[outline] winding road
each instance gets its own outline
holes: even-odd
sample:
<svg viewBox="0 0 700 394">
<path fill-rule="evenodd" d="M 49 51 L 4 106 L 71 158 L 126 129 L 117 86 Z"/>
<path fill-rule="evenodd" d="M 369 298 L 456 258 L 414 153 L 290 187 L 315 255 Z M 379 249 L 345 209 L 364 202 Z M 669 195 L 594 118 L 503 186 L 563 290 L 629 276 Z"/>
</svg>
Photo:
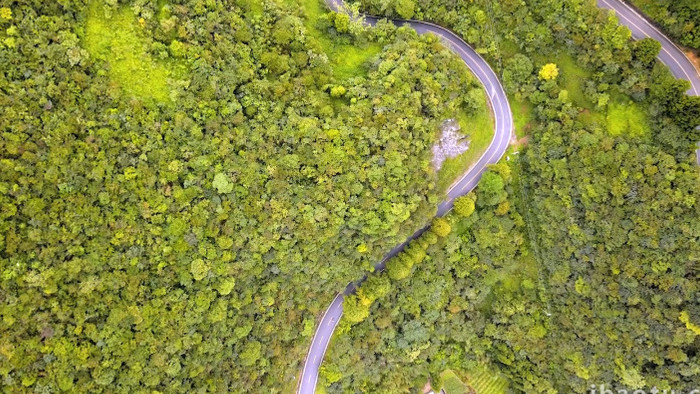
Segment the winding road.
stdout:
<svg viewBox="0 0 700 394">
<path fill-rule="evenodd" d="M 457 35 L 449 30 L 431 23 L 408 20 L 392 20 L 396 24 L 407 24 L 420 34 L 431 33 L 439 37 L 445 45 L 459 55 L 485 88 L 495 120 L 495 132 L 493 140 L 480 159 L 448 190 L 446 199 L 438 207 L 437 216 L 443 216 L 452 209 L 455 198 L 468 193 L 473 190 L 487 166 L 499 161 L 505 153 L 513 134 L 513 119 L 507 96 L 496 74 L 485 60 Z M 678 47 L 642 16 L 629 6 L 620 0 L 598 0 L 598 7 L 615 10 L 621 23 L 629 27 L 634 38 L 652 37 L 663 45 L 659 58 L 677 78 L 689 80 L 691 84 L 688 95 L 700 95 L 700 75 Z M 315 333 L 304 366 L 298 387 L 298 394 L 314 394 L 320 367 L 333 333 L 341 317 L 343 297 L 354 292 L 361 281 L 349 284 L 343 293 L 339 293 L 325 312 Z M 387 260 L 399 253 L 407 244 L 428 229 L 428 225 L 419 230 L 403 243 L 391 250 L 374 269 L 383 270 Z M 330 9 L 337 12 L 343 12 L 345 7 L 342 0 L 325 0 Z M 370 25 L 374 25 L 378 19 L 370 16 L 365 16 L 365 22 Z M 700 165 L 700 148 L 698 154 L 698 162 Z"/>
</svg>

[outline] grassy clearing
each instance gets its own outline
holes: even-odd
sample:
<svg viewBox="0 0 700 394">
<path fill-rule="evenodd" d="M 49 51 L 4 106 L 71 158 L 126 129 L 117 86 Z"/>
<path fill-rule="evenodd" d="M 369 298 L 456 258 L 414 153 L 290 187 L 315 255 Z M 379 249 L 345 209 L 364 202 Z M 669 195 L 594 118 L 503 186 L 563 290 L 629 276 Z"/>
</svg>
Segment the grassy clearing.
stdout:
<svg viewBox="0 0 700 394">
<path fill-rule="evenodd" d="M 376 43 L 371 43 L 361 46 L 344 43 L 332 37 L 326 32 L 320 31 L 317 27 L 317 22 L 328 10 L 322 0 L 300 0 L 305 11 L 307 18 L 305 24 L 307 31 L 319 44 L 328 57 L 333 69 L 334 76 L 341 80 L 366 74 L 367 69 L 366 64 L 368 60 L 381 52 L 382 48 L 380 44 Z"/>
<path fill-rule="evenodd" d="M 554 61 L 560 69 L 560 83 L 568 92 L 569 99 L 576 105 L 589 110 L 594 110 L 595 104 L 586 98 L 584 94 L 584 81 L 592 76 L 589 71 L 578 66 L 575 59 L 567 53 L 563 52 Z"/>
<path fill-rule="evenodd" d="M 443 390 L 448 394 L 468 394 L 468 387 L 456 374 L 453 370 L 449 369 L 444 371 L 440 375 L 440 385 Z"/>
<path fill-rule="evenodd" d="M 440 375 L 440 387 L 444 390 L 446 394 L 466 394 L 472 392 L 479 394 L 504 394 L 508 392 L 509 383 L 507 379 L 499 373 L 483 367 L 471 372 L 464 374 L 465 379 L 463 379 L 454 371 L 450 369 L 443 371 Z"/>
<path fill-rule="evenodd" d="M 165 102 L 170 100 L 170 89 L 168 85 L 168 79 L 175 76 L 176 65 L 171 62 L 154 59 L 147 50 L 148 42 L 141 27 L 130 7 L 121 7 L 110 16 L 105 15 L 102 1 L 91 1 L 89 8 L 84 40 L 85 47 L 92 57 L 105 61 L 109 65 L 109 77 L 128 94 L 144 99 Z"/>
<path fill-rule="evenodd" d="M 491 371 L 486 368 L 482 368 L 477 371 L 471 372 L 467 374 L 467 381 L 469 386 L 474 389 L 475 392 L 479 394 L 503 394 L 507 393 L 509 384 L 507 379 L 498 372 Z"/>
<path fill-rule="evenodd" d="M 606 128 L 611 135 L 619 135 L 624 134 L 636 137 L 644 137 L 649 135 L 649 127 L 646 112 L 642 105 L 634 102 L 627 96 L 618 92 L 610 92 L 610 100 L 607 106 L 603 108 L 599 107 L 584 95 L 584 83 L 586 79 L 590 78 L 591 72 L 580 67 L 572 56 L 565 52 L 560 52 L 557 56 L 544 58 L 537 60 L 555 63 L 559 68 L 560 85 L 567 90 L 569 99 L 575 105 L 582 108 L 581 119 L 588 124 L 597 124 Z"/>
<path fill-rule="evenodd" d="M 513 114 L 513 119 L 516 136 L 519 139 L 524 137 L 528 134 L 534 119 L 534 105 L 526 100 L 517 100 L 513 97 L 509 97 L 509 100 Z"/>
<path fill-rule="evenodd" d="M 478 160 L 489 146 L 494 134 L 494 121 L 487 103 L 485 92 L 484 93 L 483 105 L 473 114 L 469 114 L 462 112 L 458 115 L 458 119 L 462 134 L 468 135 L 471 141 L 469 149 L 461 155 L 454 158 L 450 158 L 446 160 L 438 173 L 438 179 L 437 186 L 439 191 L 446 191 L 453 182 L 468 168 Z"/>
<path fill-rule="evenodd" d="M 623 97 L 619 97 L 610 103 L 608 107 L 606 119 L 607 127 L 608 132 L 612 135 L 618 135 L 625 134 L 636 137 L 644 137 L 649 135 L 650 131 L 646 112 L 641 106 L 631 100 L 627 100 Z"/>
<path fill-rule="evenodd" d="M 541 66 L 547 63 L 552 63 L 556 64 L 559 70 L 558 82 L 560 86 L 568 92 L 568 97 L 571 102 L 576 105 L 592 112 L 595 108 L 595 103 L 593 103 L 584 95 L 584 84 L 585 80 L 591 77 L 591 72 L 578 66 L 575 58 L 565 51 L 561 50 L 554 56 L 550 56 L 540 55 L 535 57 L 536 63 Z"/>
</svg>

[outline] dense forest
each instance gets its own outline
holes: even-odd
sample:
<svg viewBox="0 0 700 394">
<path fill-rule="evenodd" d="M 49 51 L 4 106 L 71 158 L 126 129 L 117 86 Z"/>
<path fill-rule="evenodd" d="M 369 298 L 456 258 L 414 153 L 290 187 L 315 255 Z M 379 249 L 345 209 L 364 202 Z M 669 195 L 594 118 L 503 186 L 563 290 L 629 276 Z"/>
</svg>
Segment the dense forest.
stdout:
<svg viewBox="0 0 700 394">
<path fill-rule="evenodd" d="M 463 63 L 434 38 L 383 22 L 370 29 L 344 15 L 323 12 L 319 2 L 310 0 L 94 0 L 24 1 L 0 0 L 0 377 L 4 392 L 293 392 L 320 313 L 346 284 L 365 275 L 384 253 L 430 221 L 443 191 L 430 152 L 443 121 L 477 110 L 480 88 Z M 388 263 L 386 272 L 372 274 L 346 303 L 344 316 L 324 362 L 320 384 L 331 392 L 403 393 L 439 381 L 444 371 L 487 371 L 508 377 L 512 389 L 528 392 L 584 392 L 592 384 L 683 389 L 700 388 L 700 183 L 692 149 L 700 137 L 700 99 L 684 96 L 688 86 L 655 60 L 660 45 L 652 40 L 630 41 L 630 32 L 591 1 L 551 0 L 362 0 L 361 8 L 374 14 L 431 20 L 459 33 L 493 64 L 510 96 L 522 138 L 507 162 L 492 166 L 473 193 L 455 201 L 455 209 Z M 678 11 L 677 21 L 696 16 Z"/>
<path fill-rule="evenodd" d="M 328 386 L 330 392 L 404 392 L 411 387 L 422 387 L 428 376 L 436 377 L 447 368 L 469 371 L 494 363 L 506 363 L 532 369 L 540 376 L 547 373 L 533 366 L 526 352 L 538 349 L 540 354 L 546 346 L 543 338 L 548 329 L 547 308 L 542 301 L 537 286 L 539 273 L 527 239 L 527 230 L 524 218 L 518 211 L 515 197 L 521 187 L 509 166 L 500 164 L 485 174 L 475 193 L 458 199 L 454 210 L 439 224 L 408 248 L 405 254 L 391 260 L 386 272 L 372 276 L 362 285 L 356 296 L 345 300 L 343 319 L 321 372 L 322 384 Z M 404 276 L 395 276 L 396 268 L 408 260 L 415 263 L 413 271 Z M 370 308 L 367 314 L 356 314 L 357 305 L 365 305 Z M 416 258 L 416 249 L 425 251 Z M 439 230 L 446 224 L 450 231 Z"/>
<path fill-rule="evenodd" d="M 650 388 L 686 390 L 700 387 L 700 208 L 700 184 L 692 146 L 700 137 L 700 98 L 684 96 L 688 83 L 675 80 L 655 58 L 661 46 L 652 40 L 629 41 L 630 32 L 592 2 L 541 0 L 488 2 L 412 1 L 381 2 L 369 0 L 361 4 L 370 13 L 423 18 L 452 28 L 501 68 L 505 86 L 512 96 L 517 117 L 521 106 L 532 112 L 521 153 L 512 157 L 511 166 L 500 165 L 483 178 L 471 201 L 445 218 L 452 232 L 434 243 L 426 242 L 423 253 L 406 252 L 420 263 L 408 265 L 410 271 L 391 277 L 391 261 L 387 273 L 389 290 L 376 292 L 375 278 L 366 291 L 379 296 L 366 298 L 362 289 L 350 301 L 322 372 L 323 383 L 329 392 L 401 392 L 422 387 L 428 379 L 437 382 L 445 369 L 468 371 L 484 368 L 509 376 L 513 388 L 528 392 L 586 392 L 592 384 L 629 389 Z M 406 267 L 407 256 L 392 264 Z"/>
<path fill-rule="evenodd" d="M 338 290 L 368 270 L 389 249 L 430 219 L 441 194 L 431 162 L 431 147 L 443 121 L 480 106 L 468 92 L 480 88 L 463 63 L 432 36 L 419 37 L 412 30 L 385 23 L 368 30 L 343 15 L 323 14 L 318 3 L 190 0 L 166 1 L 6 1 L 0 3 L 0 378 L 4 392 L 141 392 L 276 392 L 293 390 L 318 315 Z"/>
<path fill-rule="evenodd" d="M 685 46 L 692 48 L 696 50 L 700 50 L 700 3 L 696 0 L 628 0 L 634 5 L 650 17 L 657 23 L 675 40 Z"/>
</svg>

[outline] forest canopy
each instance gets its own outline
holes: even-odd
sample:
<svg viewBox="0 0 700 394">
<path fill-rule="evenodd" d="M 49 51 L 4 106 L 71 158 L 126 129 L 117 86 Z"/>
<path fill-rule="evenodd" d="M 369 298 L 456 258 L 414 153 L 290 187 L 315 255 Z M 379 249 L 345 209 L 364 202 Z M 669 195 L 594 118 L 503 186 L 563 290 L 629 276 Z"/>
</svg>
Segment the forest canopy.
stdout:
<svg viewBox="0 0 700 394">
<path fill-rule="evenodd" d="M 433 38 L 385 23 L 369 30 L 341 15 L 326 14 L 297 1 L 61 1 L 2 2 L 0 17 L 0 379 L 5 390 L 65 391 L 275 392 L 292 390 L 318 315 L 340 287 L 362 275 L 390 248 L 431 218 L 441 192 L 436 188 L 437 174 L 431 166 L 431 147 L 443 122 L 473 108 L 468 92 L 480 88 L 462 61 Z M 367 56 L 338 60 L 335 45 Z"/>
<path fill-rule="evenodd" d="M 506 160 L 488 169 L 475 192 L 459 198 L 448 217 L 432 218 L 444 191 L 430 158 L 443 121 L 477 110 L 473 99 L 484 94 L 462 61 L 432 37 L 384 21 L 369 29 L 345 15 L 324 12 L 320 2 L 309 0 L 66 0 L 54 1 L 0 2 L 0 378 L 5 391 L 174 392 L 293 392 L 320 313 L 346 284 L 368 274 L 387 251 L 430 222 L 433 226 L 346 299 L 344 314 L 322 368 L 320 384 L 330 392 L 406 392 L 447 375 L 507 377 L 507 387 L 526 392 L 581 392 L 600 382 L 631 388 L 687 389 L 700 387 L 700 184 L 693 149 L 700 136 L 700 98 L 686 96 L 687 82 L 677 81 L 656 58 L 661 47 L 652 40 L 630 41 L 631 32 L 590 1 L 532 0 L 362 0 L 361 9 L 374 14 L 428 20 L 453 29 L 492 64 L 510 97 L 520 138 Z"/>
<path fill-rule="evenodd" d="M 432 244 L 425 242 L 419 261 L 395 276 L 389 267 L 406 267 L 406 256 L 387 263 L 388 290 L 378 294 L 361 314 L 343 318 L 320 376 L 327 392 L 403 392 L 422 388 L 427 381 L 438 383 L 445 371 L 458 371 L 465 377 L 481 371 L 508 376 L 512 388 L 525 392 L 587 392 L 593 384 L 611 388 L 689 391 L 700 386 L 700 301 L 697 297 L 700 280 L 700 185 L 693 147 L 700 138 L 700 99 L 684 95 L 689 84 L 674 79 L 664 65 L 655 61 L 661 46 L 652 40 L 630 41 L 630 32 L 592 2 L 564 2 L 552 0 L 452 2 L 439 0 L 413 3 L 414 16 L 452 28 L 502 70 L 504 83 L 515 107 L 530 113 L 524 126 L 529 135 L 518 154 L 484 174 L 474 195 L 460 202 L 446 220 L 452 231 Z M 403 3 L 366 0 L 361 5 L 369 13 L 397 16 Z M 361 286 L 357 297 L 367 299 Z"/>
</svg>

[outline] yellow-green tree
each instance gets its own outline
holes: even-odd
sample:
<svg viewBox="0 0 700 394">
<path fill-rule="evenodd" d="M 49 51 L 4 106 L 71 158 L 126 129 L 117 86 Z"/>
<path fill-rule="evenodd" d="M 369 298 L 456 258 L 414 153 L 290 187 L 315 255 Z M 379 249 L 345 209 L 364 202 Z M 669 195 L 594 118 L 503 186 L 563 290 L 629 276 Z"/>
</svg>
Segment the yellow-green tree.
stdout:
<svg viewBox="0 0 700 394">
<path fill-rule="evenodd" d="M 552 63 L 548 63 L 541 68 L 539 72 L 539 78 L 543 80 L 551 80 L 556 79 L 559 73 L 559 70 L 556 64 Z"/>
<path fill-rule="evenodd" d="M 447 220 L 443 218 L 435 218 L 432 223 L 431 230 L 438 236 L 443 238 L 450 234 L 451 230 L 451 226 Z"/>
<path fill-rule="evenodd" d="M 459 216 L 464 217 L 469 217 L 474 212 L 475 208 L 475 201 L 473 197 L 468 195 L 469 196 L 463 196 L 459 197 L 455 200 L 454 207 L 455 211 Z"/>
</svg>

